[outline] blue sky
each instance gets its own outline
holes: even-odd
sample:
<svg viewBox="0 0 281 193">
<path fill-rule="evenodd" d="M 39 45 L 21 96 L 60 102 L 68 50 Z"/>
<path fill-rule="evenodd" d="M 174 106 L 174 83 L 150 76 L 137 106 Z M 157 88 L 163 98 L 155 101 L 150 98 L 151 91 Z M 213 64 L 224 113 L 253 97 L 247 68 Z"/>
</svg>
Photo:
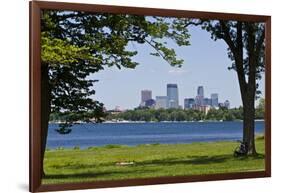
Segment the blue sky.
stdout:
<svg viewBox="0 0 281 193">
<path fill-rule="evenodd" d="M 138 54 L 133 58 L 140 63 L 135 69 L 122 69 L 120 70 L 115 67 L 111 67 L 92 75 L 92 78 L 100 80 L 94 86 L 96 93 L 93 98 L 104 103 L 107 109 L 112 109 L 119 105 L 123 109 L 131 109 L 139 105 L 140 101 L 140 91 L 146 89 L 152 90 L 152 97 L 166 95 L 166 83 L 174 83 L 178 84 L 179 92 L 179 104 L 183 105 L 184 98 L 190 98 L 196 96 L 197 87 L 200 85 L 204 86 L 204 93 L 205 97 L 210 97 L 211 93 L 219 93 L 219 102 L 230 101 L 231 107 L 237 107 L 242 104 L 240 94 L 237 76 L 235 71 L 226 69 L 232 63 L 227 56 L 227 46 L 223 40 L 214 41 L 210 38 L 210 34 L 198 27 L 193 27 L 189 29 L 191 36 L 191 45 L 187 47 L 178 47 L 172 42 L 168 42 L 175 50 L 178 56 L 185 60 L 181 68 L 172 67 L 165 61 L 161 58 L 149 55 L 153 49 L 147 45 L 132 44 L 128 45 L 129 49 L 137 50 Z M 260 85 L 260 89 L 264 94 L 264 76 Z"/>
</svg>

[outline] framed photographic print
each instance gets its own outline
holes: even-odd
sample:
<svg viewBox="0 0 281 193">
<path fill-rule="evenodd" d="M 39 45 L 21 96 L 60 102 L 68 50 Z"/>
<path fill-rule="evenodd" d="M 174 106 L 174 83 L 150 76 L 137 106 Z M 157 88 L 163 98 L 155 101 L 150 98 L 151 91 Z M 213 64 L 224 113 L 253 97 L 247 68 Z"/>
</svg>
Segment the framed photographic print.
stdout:
<svg viewBox="0 0 281 193">
<path fill-rule="evenodd" d="M 146 8 L 39 1 L 30 1 L 30 191 L 34 192 L 156 184 L 248 178 L 271 177 L 271 16 L 222 13 Z"/>
</svg>

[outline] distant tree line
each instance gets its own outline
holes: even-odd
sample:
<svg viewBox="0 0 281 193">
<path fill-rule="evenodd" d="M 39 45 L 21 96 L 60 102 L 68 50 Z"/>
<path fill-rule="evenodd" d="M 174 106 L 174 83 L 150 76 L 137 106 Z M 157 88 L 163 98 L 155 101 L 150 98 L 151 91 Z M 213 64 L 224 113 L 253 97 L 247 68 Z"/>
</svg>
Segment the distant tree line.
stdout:
<svg viewBox="0 0 281 193">
<path fill-rule="evenodd" d="M 133 110 L 128 110 L 123 112 L 115 113 L 110 112 L 106 113 L 106 116 L 104 120 L 112 121 L 113 120 L 120 121 L 124 120 L 131 121 L 143 121 L 148 122 L 153 121 L 157 122 L 164 121 L 197 121 L 201 120 L 218 121 L 226 121 L 243 120 L 243 107 L 229 109 L 222 107 L 223 108 L 215 109 L 213 108 L 209 110 L 207 114 L 201 111 L 192 109 L 157 109 L 141 108 L 137 108 Z M 264 99 L 260 99 L 259 103 L 256 108 L 255 115 L 255 119 L 264 119 Z M 50 117 L 50 121 L 67 121 L 68 116 L 76 116 L 72 114 L 71 115 L 55 113 L 52 113 Z M 94 112 L 89 112 L 90 115 Z"/>
<path fill-rule="evenodd" d="M 220 120 L 225 121 L 243 120 L 243 107 L 228 109 L 224 108 L 214 109 L 210 109 L 206 115 L 204 112 L 198 110 L 188 109 L 187 110 L 181 109 L 138 109 L 125 111 L 117 114 L 110 114 L 105 118 L 108 120 L 112 120 L 143 121 L 147 122 L 154 121 L 158 122 L 163 121 L 197 121 L 201 120 L 220 121 Z M 264 114 L 262 110 L 257 110 L 255 119 L 264 119 Z"/>
</svg>

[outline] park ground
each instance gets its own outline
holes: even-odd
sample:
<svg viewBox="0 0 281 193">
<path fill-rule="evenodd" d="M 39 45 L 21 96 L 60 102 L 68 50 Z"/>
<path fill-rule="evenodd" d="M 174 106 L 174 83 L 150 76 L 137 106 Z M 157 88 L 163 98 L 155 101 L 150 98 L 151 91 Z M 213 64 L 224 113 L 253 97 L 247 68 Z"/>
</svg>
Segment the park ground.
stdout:
<svg viewBox="0 0 281 193">
<path fill-rule="evenodd" d="M 253 171 L 260 171 L 264 170 L 264 141 L 263 137 L 256 138 L 256 147 L 259 155 L 254 157 L 252 156 L 238 158 L 233 156 L 233 152 L 238 143 L 236 142 L 212 142 L 185 144 L 156 144 L 132 146 L 109 145 L 101 147 L 91 147 L 87 149 L 80 149 L 77 147 L 73 149 L 65 149 L 47 150 L 45 155 L 44 164 L 44 168 L 46 175 L 41 182 L 44 184 L 52 184 L 112 180 L 143 178 L 167 176 L 180 176 L 208 174 Z"/>
</svg>

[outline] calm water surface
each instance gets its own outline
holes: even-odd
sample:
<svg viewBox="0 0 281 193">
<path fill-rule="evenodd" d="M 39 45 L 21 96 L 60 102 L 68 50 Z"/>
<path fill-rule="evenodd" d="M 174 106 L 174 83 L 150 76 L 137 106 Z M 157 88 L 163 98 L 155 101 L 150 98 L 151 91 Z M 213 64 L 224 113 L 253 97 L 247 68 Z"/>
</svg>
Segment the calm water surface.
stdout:
<svg viewBox="0 0 281 193">
<path fill-rule="evenodd" d="M 62 147 L 71 148 L 78 145 L 81 148 L 86 148 L 92 146 L 101 146 L 109 144 L 117 144 L 134 146 L 140 144 L 165 143 L 165 144 L 178 143 L 206 142 L 226 140 L 230 141 L 242 139 L 242 121 L 233 121 L 231 122 L 194 122 L 148 123 L 121 123 L 81 124 L 73 125 L 71 134 L 61 135 L 54 130 L 58 128 L 58 124 L 49 124 L 49 128 L 47 144 L 47 148 L 52 148 Z M 256 133 L 264 133 L 264 121 L 259 121 L 255 123 L 255 129 Z"/>
</svg>

